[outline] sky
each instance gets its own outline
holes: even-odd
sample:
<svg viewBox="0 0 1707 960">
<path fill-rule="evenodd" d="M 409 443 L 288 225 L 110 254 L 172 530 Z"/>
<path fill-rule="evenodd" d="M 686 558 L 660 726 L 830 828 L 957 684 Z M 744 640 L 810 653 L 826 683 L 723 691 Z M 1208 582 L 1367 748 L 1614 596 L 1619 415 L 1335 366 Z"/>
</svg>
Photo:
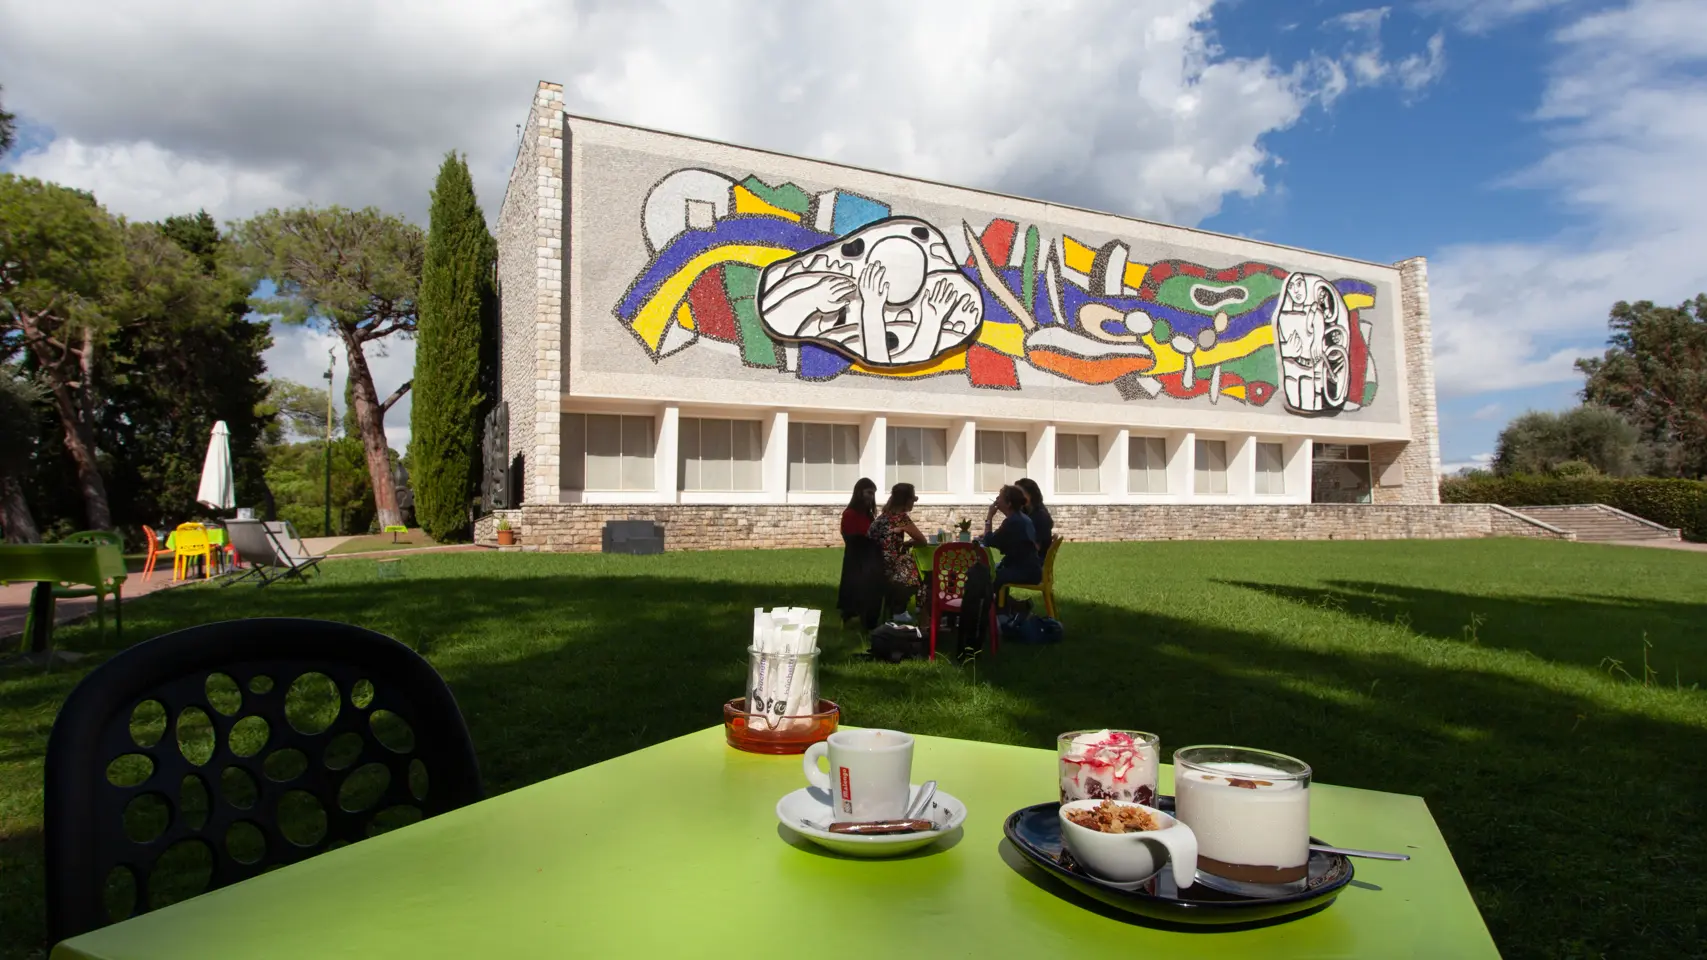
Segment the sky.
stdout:
<svg viewBox="0 0 1707 960">
<path fill-rule="evenodd" d="M 1707 203 L 1699 159 L 1707 153 L 1707 1 L 1686 0 L 1407 0 L 1382 6 L 1324 0 L 842 0 L 787 6 L 755 0 L 497 0 L 487 3 L 285 0 L 269 4 L 171 0 L 129 6 L 68 0 L 0 0 L 0 101 L 21 119 L 20 142 L 0 168 L 89 189 L 113 212 L 147 220 L 203 208 L 224 221 L 296 203 L 374 205 L 424 224 L 431 181 L 446 151 L 465 152 L 489 220 L 494 218 L 537 80 L 563 82 L 567 109 L 580 114 L 1386 262 L 1427 256 L 1445 469 L 1485 462 L 1505 421 L 1527 410 L 1571 407 L 1582 385 L 1572 361 L 1604 350 L 1608 308 L 1619 299 L 1675 304 L 1707 288 Z M 320 384 L 332 338 L 314 329 L 276 327 L 267 360 L 273 375 Z M 409 377 L 414 344 L 398 340 L 370 358 L 381 396 Z M 386 429 L 398 448 L 408 440 L 408 398 L 391 410 Z"/>
</svg>

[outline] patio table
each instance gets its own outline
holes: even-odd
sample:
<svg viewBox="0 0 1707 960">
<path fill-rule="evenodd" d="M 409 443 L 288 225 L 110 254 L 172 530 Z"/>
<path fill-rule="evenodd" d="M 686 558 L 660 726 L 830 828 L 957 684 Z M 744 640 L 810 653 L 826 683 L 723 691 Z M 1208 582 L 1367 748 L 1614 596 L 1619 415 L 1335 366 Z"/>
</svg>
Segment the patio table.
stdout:
<svg viewBox="0 0 1707 960">
<path fill-rule="evenodd" d="M 223 527 L 208 526 L 206 530 L 210 544 L 218 547 L 222 547 L 228 544 L 228 534 Z M 175 550 L 176 529 L 167 534 L 165 550 Z"/>
<path fill-rule="evenodd" d="M 912 554 L 922 576 L 928 577 L 933 566 L 935 549 L 943 544 L 930 543 L 911 547 Z M 999 563 L 1002 557 L 1001 551 L 993 548 L 984 548 L 993 568 L 995 564 Z M 977 545 L 974 539 L 973 544 Z"/>
<path fill-rule="evenodd" d="M 919 736 L 915 753 L 914 781 L 935 778 L 970 809 L 961 834 L 901 860 L 859 860 L 836 857 L 781 828 L 773 815 L 777 799 L 804 784 L 799 756 L 758 756 L 730 749 L 716 726 L 541 782 L 60 943 L 51 960 L 190 960 L 194 958 L 419 957 L 918 957 L 1495 957 L 1499 956 L 1422 798 L 1313 784 L 1312 830 L 1330 843 L 1411 853 L 1410 862 L 1357 861 L 1357 879 L 1330 908 L 1290 923 L 1238 932 L 1176 932 L 1137 925 L 1069 891 L 1018 857 L 1002 836 L 1007 815 L 1057 793 L 1055 751 Z M 1162 785 L 1171 790 L 1171 768 L 1162 767 Z"/>
<path fill-rule="evenodd" d="M 50 648 L 55 606 L 53 587 L 58 583 L 93 586 L 109 583 L 122 583 L 128 575 L 121 548 L 111 544 L 54 543 L 50 544 L 0 544 L 0 584 L 34 581 L 27 621 L 25 644 L 30 653 L 44 653 Z"/>
</svg>

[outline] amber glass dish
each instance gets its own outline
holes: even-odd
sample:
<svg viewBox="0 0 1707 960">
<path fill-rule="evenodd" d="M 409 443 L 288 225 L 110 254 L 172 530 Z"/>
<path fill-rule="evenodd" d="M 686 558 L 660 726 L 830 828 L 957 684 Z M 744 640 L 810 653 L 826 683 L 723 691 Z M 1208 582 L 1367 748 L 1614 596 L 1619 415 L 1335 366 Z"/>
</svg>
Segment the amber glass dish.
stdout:
<svg viewBox="0 0 1707 960">
<path fill-rule="evenodd" d="M 737 698 L 726 703 L 723 708 L 727 744 L 735 748 L 748 752 L 779 755 L 804 753 L 809 746 L 826 739 L 837 730 L 840 709 L 833 701 L 819 699 L 815 713 L 806 715 L 775 718 L 750 714 L 746 710 L 746 698 Z"/>
</svg>

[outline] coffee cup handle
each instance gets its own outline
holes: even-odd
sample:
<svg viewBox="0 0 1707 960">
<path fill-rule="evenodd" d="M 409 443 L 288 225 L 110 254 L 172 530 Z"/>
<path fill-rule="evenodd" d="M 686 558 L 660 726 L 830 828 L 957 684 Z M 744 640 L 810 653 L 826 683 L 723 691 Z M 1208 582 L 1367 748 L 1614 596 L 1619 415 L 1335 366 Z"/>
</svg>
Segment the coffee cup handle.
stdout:
<svg viewBox="0 0 1707 960">
<path fill-rule="evenodd" d="M 1168 858 L 1173 871 L 1176 888 L 1187 889 L 1194 883 L 1198 853 L 1198 843 L 1190 827 L 1183 823 L 1177 823 L 1168 829 L 1140 835 L 1161 843 L 1168 850 Z"/>
<path fill-rule="evenodd" d="M 828 793 L 831 787 L 829 776 L 818 768 L 818 761 L 826 756 L 828 748 L 827 742 L 821 741 L 811 745 L 803 755 L 803 768 L 806 779 L 810 785 Z"/>
</svg>

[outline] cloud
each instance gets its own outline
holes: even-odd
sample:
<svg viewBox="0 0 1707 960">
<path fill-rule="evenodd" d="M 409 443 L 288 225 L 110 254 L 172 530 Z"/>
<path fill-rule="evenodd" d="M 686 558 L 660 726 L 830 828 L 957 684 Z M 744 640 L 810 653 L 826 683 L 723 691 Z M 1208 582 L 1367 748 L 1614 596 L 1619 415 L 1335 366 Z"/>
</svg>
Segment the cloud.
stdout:
<svg viewBox="0 0 1707 960">
<path fill-rule="evenodd" d="M 1459 28 L 1469 33 L 1480 34 L 1535 13 L 1564 6 L 1569 0 L 1424 0 L 1421 6 L 1424 10 L 1453 18 Z"/>
<path fill-rule="evenodd" d="M 1449 476 L 1460 475 L 1473 470 L 1487 470 L 1491 469 L 1495 454 L 1490 452 L 1486 452 L 1471 455 L 1467 460 L 1454 461 L 1441 464 L 1441 476 Z"/>
<path fill-rule="evenodd" d="M 1497 417 L 1503 409 L 1502 405 L 1498 403 L 1490 403 L 1480 407 L 1470 414 L 1470 419 L 1480 421 L 1484 421 L 1491 420 Z"/>
<path fill-rule="evenodd" d="M 1444 32 L 1436 32 L 1427 42 L 1423 51 L 1406 55 L 1397 61 L 1386 60 L 1381 37 L 1382 28 L 1391 10 L 1388 6 L 1351 11 L 1334 16 L 1323 23 L 1322 28 L 1347 32 L 1353 36 L 1339 57 L 1327 60 L 1330 69 L 1337 68 L 1342 72 L 1336 81 L 1337 89 L 1343 91 L 1348 85 L 1374 86 L 1389 82 L 1395 83 L 1408 94 L 1415 95 L 1441 78 L 1446 68 Z"/>
<path fill-rule="evenodd" d="M 446 150 L 466 150 L 488 215 L 497 209 L 536 80 L 561 80 L 570 110 L 619 121 L 1188 224 L 1215 214 L 1226 197 L 1260 195 L 1271 158 L 1262 139 L 1343 92 L 1346 67 L 1333 57 L 1292 64 L 1228 56 L 1215 44 L 1210 0 L 1086 0 L 1062 6 L 1013 1 L 952 5 L 890 0 L 781 5 L 720 0 L 643 0 L 639 2 L 517 0 L 474 8 L 456 3 L 310 0 L 277 5 L 172 0 L 121 10 L 91 0 L 8 5 L 0 15 L 0 62 L 7 63 L 8 105 L 62 138 L 15 166 L 102 191 L 110 209 L 155 216 L 178 198 L 234 218 L 278 202 L 372 204 L 422 220 L 432 175 Z M 1091 36 L 1119 36 L 1122 42 L 1085 53 Z"/>
<path fill-rule="evenodd" d="M 1546 125 L 1550 149 L 1541 161 L 1507 179 L 1503 187 L 1546 190 L 1577 219 L 1569 231 L 1544 241 L 1458 244 L 1436 252 L 1430 266 L 1437 383 L 1443 396 L 1574 380 L 1573 359 L 1599 354 L 1605 345 L 1607 311 L 1618 299 L 1677 303 L 1707 288 L 1707 265 L 1698 254 L 1707 244 L 1707 194 L 1698 189 L 1700 161 L 1707 147 L 1707 7 L 1692 0 L 1636 0 L 1624 8 L 1585 16 L 1553 34 L 1556 54 L 1536 118 Z"/>
</svg>

